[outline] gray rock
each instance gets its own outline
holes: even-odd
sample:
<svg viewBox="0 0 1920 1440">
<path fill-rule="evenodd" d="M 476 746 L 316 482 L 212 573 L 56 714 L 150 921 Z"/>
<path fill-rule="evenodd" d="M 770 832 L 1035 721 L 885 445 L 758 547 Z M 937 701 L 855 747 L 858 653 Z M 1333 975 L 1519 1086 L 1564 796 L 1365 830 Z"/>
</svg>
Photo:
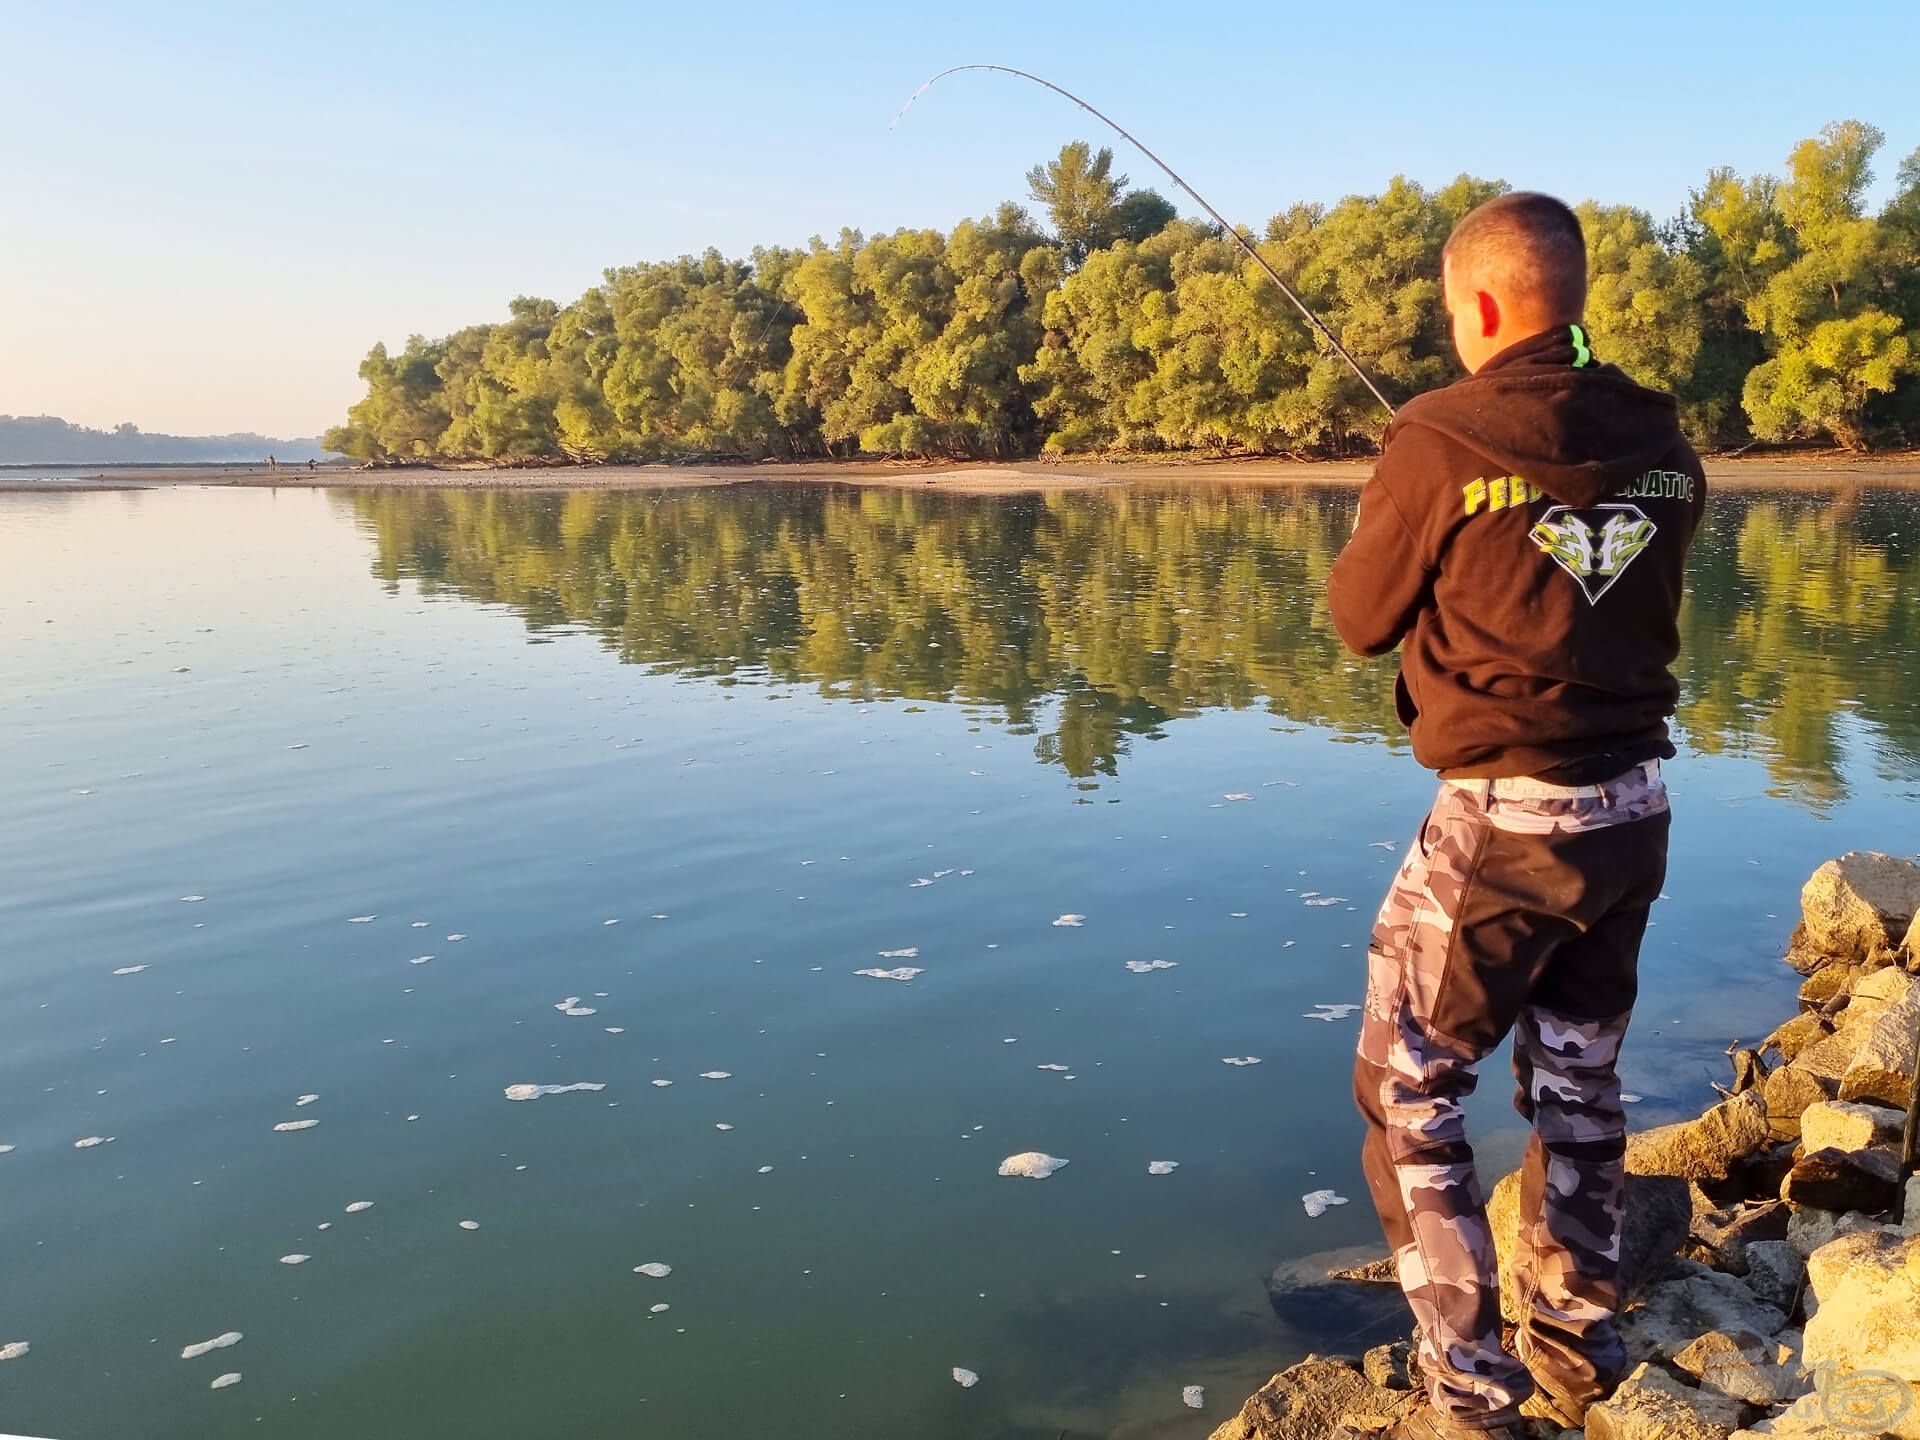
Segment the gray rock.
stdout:
<svg viewBox="0 0 1920 1440">
<path fill-rule="evenodd" d="M 1920 1041 L 1920 994 L 1912 994 L 1901 1004 L 1890 1006 L 1879 1016 L 1854 1054 L 1840 1081 L 1839 1098 L 1870 1101 L 1905 1111 L 1913 1098 L 1916 1041 Z"/>
<path fill-rule="evenodd" d="M 1803 1258 L 1843 1236 L 1877 1230 L 1881 1227 L 1873 1218 L 1857 1213 L 1837 1213 L 1809 1207 L 1794 1213 L 1789 1221 L 1787 1238 Z"/>
<path fill-rule="evenodd" d="M 1725 1397 L 1741 1405 L 1766 1406 L 1791 1397 L 1797 1392 L 1798 1346 L 1746 1332 L 1710 1331 L 1693 1341 L 1672 1358 L 1675 1367 L 1692 1378 L 1701 1390 Z"/>
<path fill-rule="evenodd" d="M 1762 1090 L 1743 1093 L 1714 1106 L 1694 1121 L 1665 1126 L 1628 1137 L 1626 1166 L 1632 1174 L 1676 1176 L 1690 1180 L 1724 1177 L 1737 1161 L 1765 1147 L 1772 1139 L 1769 1122 L 1770 1107 Z"/>
<path fill-rule="evenodd" d="M 1687 1182 L 1674 1176 L 1638 1173 L 1631 1148 L 1628 1155 L 1620 1270 L 1621 1296 L 1631 1298 L 1673 1255 L 1687 1235 L 1694 1208 Z M 1488 1214 L 1499 1258 L 1503 1315 L 1516 1322 L 1521 1316 L 1514 1272 L 1519 1226 L 1520 1174 L 1515 1170 L 1499 1181 L 1489 1199 Z"/>
<path fill-rule="evenodd" d="M 1853 1211 L 1875 1213 L 1889 1210 L 1897 1203 L 1900 1193 L 1899 1162 L 1891 1147 L 1882 1146 L 1853 1151 L 1828 1148 L 1804 1155 L 1794 1164 L 1782 1190 L 1783 1198 L 1794 1208 L 1812 1207 L 1825 1211 Z"/>
<path fill-rule="evenodd" d="M 1588 1410 L 1585 1423 L 1586 1440 L 1724 1440 L 1741 1422 L 1747 1407 L 1727 1396 L 1687 1386 L 1658 1368 L 1643 1364 L 1622 1383 L 1612 1397 Z"/>
<path fill-rule="evenodd" d="M 1786 1316 L 1776 1307 L 1763 1303 L 1736 1278 L 1681 1260 L 1682 1277 L 1651 1285 L 1638 1305 L 1628 1308 L 1618 1324 L 1631 1362 L 1661 1359 L 1678 1353 L 1700 1335 L 1713 1330 L 1728 1332 L 1744 1331 L 1771 1338 L 1784 1327 Z"/>
<path fill-rule="evenodd" d="M 1802 890 L 1802 918 L 1808 945 L 1822 952 L 1843 957 L 1866 954 L 1875 946 L 1897 943 L 1920 908 L 1920 865 L 1876 852 L 1850 852 L 1817 868 Z"/>
<path fill-rule="evenodd" d="M 1762 1049 L 1772 1048 L 1785 1061 L 1791 1062 L 1805 1049 L 1823 1039 L 1831 1032 L 1831 1026 L 1823 1015 L 1809 1012 L 1797 1015 L 1776 1028 L 1762 1043 Z"/>
<path fill-rule="evenodd" d="M 1803 1145 L 1808 1152 L 1824 1149 L 1859 1150 L 1875 1145 L 1892 1143 L 1900 1134 L 1904 1123 L 1904 1114 L 1889 1107 L 1849 1101 L 1826 1101 L 1809 1106 L 1800 1116 Z"/>
<path fill-rule="evenodd" d="M 1413 1321 L 1397 1283 L 1356 1283 L 1352 1280 L 1331 1278 L 1334 1273 L 1368 1273 L 1375 1248 L 1351 1247 L 1282 1263 L 1273 1270 L 1268 1283 L 1270 1302 L 1276 1315 L 1304 1345 L 1334 1334 L 1359 1349 L 1405 1337 Z"/>
<path fill-rule="evenodd" d="M 1238 1414 L 1214 1430 L 1209 1440 L 1323 1440 L 1346 1419 L 1392 1418 L 1415 1401 L 1412 1392 L 1388 1390 L 1373 1384 L 1348 1361 L 1312 1356 L 1276 1375 L 1247 1400 Z"/>
<path fill-rule="evenodd" d="M 1746 1247 L 1747 1270 L 1744 1277 L 1747 1285 L 1757 1298 L 1791 1316 L 1798 1308 L 1805 1281 L 1805 1259 L 1790 1241 L 1783 1238 L 1753 1242 Z"/>
<path fill-rule="evenodd" d="M 1691 1237 L 1713 1267 L 1743 1276 L 1747 1269 L 1746 1249 L 1757 1241 L 1784 1240 L 1791 1212 L 1782 1200 L 1772 1199 L 1733 1208 L 1696 1213 L 1692 1218 Z"/>
</svg>

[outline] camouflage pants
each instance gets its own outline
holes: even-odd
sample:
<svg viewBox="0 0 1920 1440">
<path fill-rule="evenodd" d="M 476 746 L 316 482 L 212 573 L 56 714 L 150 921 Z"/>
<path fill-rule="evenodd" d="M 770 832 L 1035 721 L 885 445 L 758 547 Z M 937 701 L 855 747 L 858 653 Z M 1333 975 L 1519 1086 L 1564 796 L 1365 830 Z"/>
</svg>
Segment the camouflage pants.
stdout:
<svg viewBox="0 0 1920 1440">
<path fill-rule="evenodd" d="M 1383 905 L 1372 936 L 1354 1093 L 1368 1124 L 1362 1162 L 1420 1337 L 1420 1360 L 1435 1408 L 1460 1424 L 1489 1427 L 1511 1420 L 1538 1378 L 1550 1391 L 1581 1402 L 1598 1398 L 1618 1380 L 1625 1358 L 1615 1326 L 1625 1126 L 1615 1065 L 1636 993 L 1637 958 L 1649 911 L 1664 881 L 1670 816 L 1657 762 L 1598 785 L 1574 789 L 1508 780 L 1445 783 Z M 1503 1346 L 1496 1254 L 1460 1104 L 1475 1089 L 1477 1067 L 1511 1030 L 1518 1108 L 1535 1128 L 1523 1169 L 1515 1279 L 1522 1306 L 1516 1356 Z"/>
</svg>

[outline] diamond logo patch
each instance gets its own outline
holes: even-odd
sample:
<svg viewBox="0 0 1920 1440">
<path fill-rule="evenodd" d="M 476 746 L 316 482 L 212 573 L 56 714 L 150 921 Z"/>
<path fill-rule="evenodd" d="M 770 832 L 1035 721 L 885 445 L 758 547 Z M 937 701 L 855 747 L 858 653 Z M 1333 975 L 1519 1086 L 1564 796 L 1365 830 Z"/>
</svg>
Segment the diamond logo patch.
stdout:
<svg viewBox="0 0 1920 1440">
<path fill-rule="evenodd" d="M 1639 507 L 1629 504 L 1608 504 L 1582 508 L 1561 505 L 1551 509 L 1531 528 L 1528 538 L 1579 584 L 1590 604 L 1596 604 L 1654 538 L 1658 528 Z"/>
</svg>

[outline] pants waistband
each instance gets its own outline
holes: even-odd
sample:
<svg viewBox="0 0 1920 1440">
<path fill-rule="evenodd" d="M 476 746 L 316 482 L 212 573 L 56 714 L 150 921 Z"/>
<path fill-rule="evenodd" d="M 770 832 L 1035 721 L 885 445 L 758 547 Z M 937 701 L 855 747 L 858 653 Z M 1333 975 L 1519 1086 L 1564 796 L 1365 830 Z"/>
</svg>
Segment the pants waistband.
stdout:
<svg viewBox="0 0 1920 1440">
<path fill-rule="evenodd" d="M 1643 780 L 1651 785 L 1661 782 L 1661 761 L 1653 758 L 1605 781 L 1581 786 L 1561 786 L 1526 777 L 1467 779 L 1449 779 L 1445 783 L 1486 799 L 1571 799 L 1608 797 L 1624 782 Z"/>
</svg>

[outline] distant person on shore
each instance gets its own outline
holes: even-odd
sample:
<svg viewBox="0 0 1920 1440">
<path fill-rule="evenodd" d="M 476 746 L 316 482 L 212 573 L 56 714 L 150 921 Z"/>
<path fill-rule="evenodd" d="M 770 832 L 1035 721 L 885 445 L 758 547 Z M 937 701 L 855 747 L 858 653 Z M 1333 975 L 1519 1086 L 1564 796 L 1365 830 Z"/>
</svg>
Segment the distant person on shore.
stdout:
<svg viewBox="0 0 1920 1440">
<path fill-rule="evenodd" d="M 277 460 L 271 453 L 267 458 L 267 465 L 269 469 L 277 469 Z"/>
<path fill-rule="evenodd" d="M 1428 1404 L 1382 1433 L 1400 1440 L 1521 1440 L 1525 1412 L 1572 1426 L 1623 1377 L 1626 1357 L 1616 1325 L 1626 1129 L 1616 1062 L 1636 996 L 1637 952 L 1666 872 L 1670 815 L 1661 769 L 1678 688 L 1672 673 L 1686 554 L 1707 500 L 1703 469 L 1678 427 L 1674 401 L 1596 359 L 1582 323 L 1587 273 L 1584 239 L 1574 213 L 1544 194 L 1513 193 L 1492 200 L 1462 219 L 1443 251 L 1443 299 L 1467 378 L 1401 408 L 1359 502 L 1357 525 L 1327 582 L 1332 619 L 1345 645 L 1366 657 L 1401 648 L 1396 700 L 1417 757 L 1444 780 L 1373 928 L 1354 1091 L 1366 1123 L 1363 1168 L 1415 1320 Z M 1523 1309 L 1511 1350 L 1503 1340 L 1497 1257 L 1460 1109 L 1482 1061 L 1513 1030 L 1518 1108 L 1535 1130 L 1524 1160 L 1514 1278 Z"/>
<path fill-rule="evenodd" d="M 311 458 L 306 462 L 309 472 L 311 473 L 316 470 L 317 464 L 315 459 Z"/>
</svg>

